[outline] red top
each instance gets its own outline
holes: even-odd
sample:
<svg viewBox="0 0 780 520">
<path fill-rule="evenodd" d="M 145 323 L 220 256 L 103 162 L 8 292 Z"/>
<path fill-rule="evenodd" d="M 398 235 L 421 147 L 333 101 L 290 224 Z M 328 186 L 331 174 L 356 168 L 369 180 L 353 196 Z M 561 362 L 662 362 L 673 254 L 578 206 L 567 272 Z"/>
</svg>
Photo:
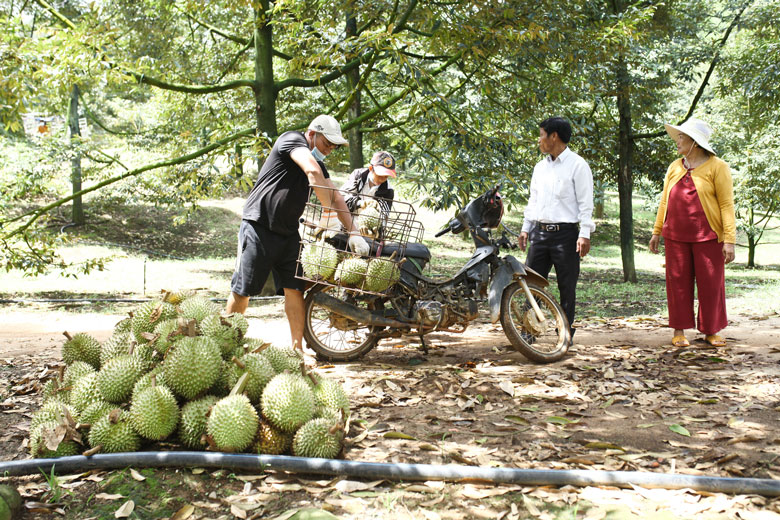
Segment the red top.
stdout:
<svg viewBox="0 0 780 520">
<path fill-rule="evenodd" d="M 705 214 L 691 175 L 692 168 L 686 167 L 686 175 L 672 187 L 669 196 L 666 219 L 663 226 L 662 237 L 681 242 L 702 242 L 717 239 L 717 235 L 710 226 Z"/>
</svg>

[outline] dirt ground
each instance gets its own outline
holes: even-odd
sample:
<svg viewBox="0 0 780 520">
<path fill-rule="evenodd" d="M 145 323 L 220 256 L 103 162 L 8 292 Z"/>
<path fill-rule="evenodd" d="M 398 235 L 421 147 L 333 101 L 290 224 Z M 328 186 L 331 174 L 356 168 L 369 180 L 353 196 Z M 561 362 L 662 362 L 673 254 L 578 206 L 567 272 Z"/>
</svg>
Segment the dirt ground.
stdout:
<svg viewBox="0 0 780 520">
<path fill-rule="evenodd" d="M 359 362 L 318 366 L 317 371 L 342 381 L 351 397 L 354 420 L 345 459 L 359 461 L 467 465 L 537 469 L 585 469 L 643 471 L 729 477 L 780 478 L 780 315 L 762 317 L 734 316 L 725 333 L 729 345 L 713 349 L 689 332 L 691 347 L 679 349 L 670 345 L 671 334 L 661 317 L 592 319 L 579 323 L 574 345 L 562 362 L 538 366 L 512 350 L 499 325 L 476 323 L 463 334 L 434 334 L 427 337 L 429 352 L 424 354 L 418 339 L 385 341 Z M 347 486 L 294 476 L 268 477 L 253 492 L 278 482 L 297 485 L 291 504 L 308 502 L 344 518 L 780 518 L 780 501 L 753 495 L 724 495 L 686 491 L 622 490 L 599 488 L 541 488 L 537 486 L 477 486 L 461 483 L 396 484 L 360 483 Z M 27 459 L 26 442 L 30 416 L 38 408 L 40 381 L 52 374 L 59 363 L 64 330 L 90 333 L 100 340 L 106 339 L 121 316 L 5 308 L 0 316 L 0 450 L 3 460 Z M 249 308 L 250 336 L 281 344 L 290 341 L 280 303 Z M 223 512 L 195 506 L 194 518 L 267 518 L 272 508 L 242 514 L 222 502 Z M 29 478 L 12 480 L 25 488 L 28 500 L 41 499 L 45 482 Z M 541 507 L 534 503 L 567 505 L 568 509 Z M 612 514 L 620 507 L 629 509 L 623 516 Z M 361 507 L 372 515 L 351 511 Z"/>
</svg>

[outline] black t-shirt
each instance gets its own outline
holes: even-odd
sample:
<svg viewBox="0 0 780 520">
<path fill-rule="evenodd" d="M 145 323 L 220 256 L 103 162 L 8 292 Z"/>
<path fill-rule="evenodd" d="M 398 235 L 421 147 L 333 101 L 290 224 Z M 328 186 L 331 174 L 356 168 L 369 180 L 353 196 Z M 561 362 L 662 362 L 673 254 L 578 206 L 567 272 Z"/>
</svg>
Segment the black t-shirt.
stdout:
<svg viewBox="0 0 780 520">
<path fill-rule="evenodd" d="M 282 134 L 274 144 L 270 153 L 262 167 L 257 180 L 246 201 L 243 212 L 243 219 L 257 222 L 272 231 L 284 235 L 290 235 L 297 232 L 300 218 L 303 213 L 309 194 L 309 184 L 307 175 L 293 160 L 290 155 L 295 148 L 310 148 L 303 133 L 291 131 Z M 317 161 L 326 179 L 329 175 L 324 163 Z"/>
</svg>

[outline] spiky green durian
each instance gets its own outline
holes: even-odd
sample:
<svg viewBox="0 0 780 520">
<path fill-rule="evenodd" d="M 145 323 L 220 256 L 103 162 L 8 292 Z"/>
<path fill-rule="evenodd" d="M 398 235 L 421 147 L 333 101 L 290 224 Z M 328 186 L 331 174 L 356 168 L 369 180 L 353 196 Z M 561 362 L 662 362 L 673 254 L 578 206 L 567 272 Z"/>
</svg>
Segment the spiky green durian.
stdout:
<svg viewBox="0 0 780 520">
<path fill-rule="evenodd" d="M 232 362 L 227 364 L 228 368 L 227 375 L 227 386 L 231 389 L 245 372 L 248 376 L 245 392 L 253 404 L 259 404 L 263 390 L 268 383 L 276 374 L 271 364 L 266 357 L 260 354 L 250 353 L 238 358 L 233 358 Z"/>
<path fill-rule="evenodd" d="M 152 377 L 156 378 L 156 384 L 161 385 L 168 386 L 166 383 L 164 373 L 164 369 L 163 365 L 158 365 L 152 370 L 144 374 L 138 379 L 133 387 L 131 398 L 131 402 L 135 400 L 135 396 L 141 391 L 151 386 Z"/>
<path fill-rule="evenodd" d="M 281 347 L 273 345 L 269 345 L 261 351 L 261 354 L 267 358 L 276 372 L 281 373 L 286 370 L 292 372 L 300 372 L 301 364 L 305 361 L 300 351 L 289 347 Z"/>
<path fill-rule="evenodd" d="M 91 365 L 96 369 L 100 369 L 100 344 L 96 339 L 89 335 L 84 333 L 78 333 L 71 336 L 67 331 L 63 333 L 67 339 L 62 348 L 62 357 L 64 362 L 69 365 L 77 361 L 83 361 Z"/>
<path fill-rule="evenodd" d="M 186 403 L 182 408 L 179 428 L 178 433 L 179 438 L 186 447 L 193 449 L 202 449 L 206 446 L 202 438 L 206 433 L 209 411 L 220 398 L 213 395 L 207 395 L 202 398 Z"/>
<path fill-rule="evenodd" d="M 135 397 L 130 408 L 130 420 L 136 432 L 145 438 L 157 441 L 165 439 L 176 430 L 179 421 L 180 411 L 176 399 L 171 391 L 166 386 L 158 386 L 153 381 L 151 386 L 140 391 Z"/>
<path fill-rule="evenodd" d="M 326 242 L 313 242 L 306 245 L 302 251 L 300 261 L 305 275 L 314 280 L 328 280 L 333 276 L 339 263 L 339 254 L 336 248 Z"/>
<path fill-rule="evenodd" d="M 265 387 L 261 400 L 261 407 L 263 415 L 274 426 L 290 434 L 313 417 L 315 409 L 315 405 L 313 393 L 310 387 L 301 375 L 288 373 L 282 373 L 275 376 Z"/>
<path fill-rule="evenodd" d="M 336 458 L 341 451 L 344 436 L 342 424 L 334 423 L 333 419 L 323 418 L 316 418 L 304 424 L 295 434 L 292 449 L 294 455 L 302 457 L 331 458 Z"/>
<path fill-rule="evenodd" d="M 129 315 L 128 317 L 124 318 L 117 322 L 114 328 L 114 334 L 123 333 L 132 333 L 131 327 L 132 319 Z"/>
<path fill-rule="evenodd" d="M 57 444 L 56 449 L 51 449 L 47 444 L 47 439 L 58 438 L 54 431 L 61 427 L 61 423 L 57 421 L 48 421 L 39 424 L 32 428 L 30 435 L 30 452 L 33 458 L 50 458 L 74 455 L 78 454 L 80 450 L 78 444 L 66 433 L 64 438 Z"/>
<path fill-rule="evenodd" d="M 128 401 L 132 393 L 134 385 L 143 373 L 143 364 L 135 354 L 123 354 L 108 361 L 98 373 L 97 383 L 100 394 L 105 401 L 120 404 Z"/>
<path fill-rule="evenodd" d="M 116 408 L 116 405 L 103 400 L 99 400 L 91 403 L 83 410 L 79 416 L 79 421 L 82 423 L 91 425 L 96 423 L 100 418 L 109 413 Z"/>
<path fill-rule="evenodd" d="M 63 375 L 63 385 L 72 389 L 76 382 L 84 376 L 96 372 L 95 368 L 90 364 L 83 361 L 76 361 L 66 368 Z"/>
<path fill-rule="evenodd" d="M 53 400 L 46 403 L 36 412 L 32 415 L 30 426 L 30 431 L 42 423 L 51 422 L 61 422 L 69 416 L 69 420 L 74 421 L 78 420 L 79 415 L 75 408 L 60 401 Z"/>
<path fill-rule="evenodd" d="M 336 380 L 318 376 L 313 379 L 316 381 L 312 389 L 315 400 L 315 412 L 317 416 L 333 415 L 346 417 L 349 413 L 349 399 L 341 384 Z"/>
<path fill-rule="evenodd" d="M 335 280 L 344 286 L 356 287 L 362 284 L 368 267 L 368 262 L 361 258 L 353 257 L 349 257 L 339 263 L 334 276 Z"/>
<path fill-rule="evenodd" d="M 148 342 L 157 324 L 163 321 L 177 317 L 177 311 L 175 306 L 160 300 L 152 300 L 142 304 L 133 314 L 131 325 L 131 330 L 136 341 L 140 344 Z"/>
<path fill-rule="evenodd" d="M 130 331 L 124 332 L 119 332 L 115 331 L 101 346 L 100 357 L 101 366 L 106 364 L 110 360 L 120 355 L 129 353 L 132 345 L 133 341 Z"/>
<path fill-rule="evenodd" d="M 365 276 L 365 282 L 364 289 L 375 292 L 381 292 L 386 290 L 400 279 L 400 271 L 397 264 L 393 261 L 381 258 L 377 258 L 370 261 Z"/>
<path fill-rule="evenodd" d="M 192 297 L 196 295 L 195 291 L 191 290 L 187 290 L 171 291 L 162 290 L 162 300 L 173 305 L 179 305 L 183 301 L 188 298 Z"/>
<path fill-rule="evenodd" d="M 173 392 L 186 399 L 191 400 L 204 393 L 213 386 L 219 377 L 222 366 L 221 352 L 218 344 L 208 337 L 186 337 L 178 341 L 168 354 L 163 365 L 164 375 L 166 383 Z"/>
<path fill-rule="evenodd" d="M 221 312 L 221 308 L 207 298 L 203 296 L 196 295 L 185 299 L 178 306 L 180 316 L 186 319 L 195 319 L 198 324 L 207 316 L 214 314 L 218 314 Z"/>
<path fill-rule="evenodd" d="M 217 448 L 222 451 L 239 452 L 250 446 L 257 432 L 259 420 L 258 414 L 247 397 L 241 393 L 237 395 L 230 395 L 218 401 L 212 408 L 207 420 L 207 432 Z"/>
<path fill-rule="evenodd" d="M 278 455 L 283 454 L 289 451 L 292 445 L 293 435 L 282 431 L 274 427 L 264 419 L 261 419 L 253 449 L 254 453 L 263 454 Z"/>
<path fill-rule="evenodd" d="M 240 313 L 234 313 L 227 315 L 219 315 L 213 314 L 205 317 L 200 324 L 200 330 L 202 335 L 212 338 L 219 344 L 223 356 L 227 357 L 232 355 L 236 348 L 240 345 L 245 334 L 248 329 L 248 323 L 244 315 Z"/>
<path fill-rule="evenodd" d="M 98 372 L 93 372 L 82 377 L 75 383 L 71 392 L 71 404 L 79 413 L 93 402 L 102 400 L 101 394 L 98 388 Z"/>
<path fill-rule="evenodd" d="M 186 327 L 186 320 L 182 318 L 175 318 L 162 321 L 155 328 L 153 332 L 156 337 L 152 344 L 153 348 L 162 355 L 165 355 L 172 344 L 185 335 Z"/>
<path fill-rule="evenodd" d="M 107 453 L 129 452 L 136 451 L 140 448 L 142 439 L 134 430 L 129 421 L 129 414 L 118 409 L 114 409 L 109 413 L 103 416 L 94 423 L 89 433 L 89 444 L 94 448 L 100 447 L 100 452 Z"/>
<path fill-rule="evenodd" d="M 364 230 L 370 234 L 375 233 L 380 228 L 382 217 L 381 213 L 374 203 L 366 207 L 359 213 L 356 224 L 359 229 Z"/>
</svg>

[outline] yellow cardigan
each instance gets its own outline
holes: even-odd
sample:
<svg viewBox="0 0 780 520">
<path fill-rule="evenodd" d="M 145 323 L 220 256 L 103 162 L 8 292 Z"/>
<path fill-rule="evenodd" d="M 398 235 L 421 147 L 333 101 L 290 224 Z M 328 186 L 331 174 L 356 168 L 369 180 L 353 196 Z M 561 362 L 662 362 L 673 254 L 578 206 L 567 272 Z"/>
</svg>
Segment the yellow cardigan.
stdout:
<svg viewBox="0 0 780 520">
<path fill-rule="evenodd" d="M 727 163 L 715 156 L 711 156 L 706 162 L 692 170 L 691 176 L 695 186 L 705 214 L 709 224 L 716 233 L 719 241 L 734 244 L 736 240 L 736 228 L 732 179 L 730 169 Z M 666 216 L 668 196 L 673 186 L 687 174 L 681 158 L 671 164 L 666 174 L 662 196 L 653 230 L 653 235 L 660 235 Z"/>
</svg>

